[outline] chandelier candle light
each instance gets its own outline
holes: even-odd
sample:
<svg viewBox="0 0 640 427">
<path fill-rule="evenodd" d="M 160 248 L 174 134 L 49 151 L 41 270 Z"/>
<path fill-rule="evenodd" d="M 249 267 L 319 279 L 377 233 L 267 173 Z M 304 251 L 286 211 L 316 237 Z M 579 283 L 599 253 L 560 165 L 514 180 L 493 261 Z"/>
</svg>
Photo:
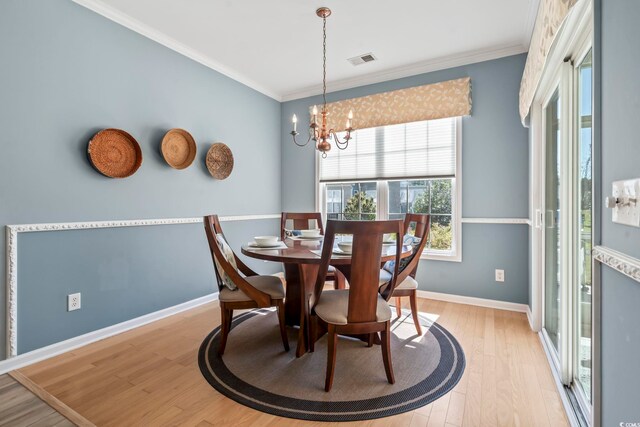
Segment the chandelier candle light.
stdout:
<svg viewBox="0 0 640 427">
<path fill-rule="evenodd" d="M 353 116 L 353 112 L 349 111 L 346 123 L 346 133 L 344 141 L 339 140 L 334 129 L 327 129 L 327 117 L 328 115 L 326 97 L 326 18 L 331 15 L 331 10 L 326 7 L 321 7 L 316 10 L 317 16 L 323 18 L 323 104 L 320 112 L 321 118 L 321 122 L 318 126 L 318 110 L 317 106 L 313 106 L 309 128 L 309 139 L 304 143 L 298 143 L 295 137 L 299 134 L 297 131 L 297 118 L 295 114 L 292 116 L 293 129 L 291 133 L 294 143 L 301 147 L 305 146 L 313 139 L 316 144 L 317 150 L 321 152 L 323 158 L 326 158 L 327 152 L 331 150 L 331 145 L 330 141 L 333 140 L 335 144 L 339 149 L 343 150 L 347 148 L 349 142 L 352 138 L 350 133 L 354 130 L 352 126 Z"/>
</svg>

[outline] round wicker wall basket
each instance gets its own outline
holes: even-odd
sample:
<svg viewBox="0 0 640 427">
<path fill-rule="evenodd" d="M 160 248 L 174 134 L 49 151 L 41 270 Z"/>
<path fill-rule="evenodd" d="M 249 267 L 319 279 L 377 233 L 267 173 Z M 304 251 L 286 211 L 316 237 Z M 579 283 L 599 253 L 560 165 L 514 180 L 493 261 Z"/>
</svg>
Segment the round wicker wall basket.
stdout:
<svg viewBox="0 0 640 427">
<path fill-rule="evenodd" d="M 161 146 L 161 151 L 164 158 L 168 165 L 175 169 L 181 170 L 186 168 L 191 165 L 195 158 L 197 150 L 195 141 L 191 134 L 185 130 L 181 129 L 172 129 L 167 132 L 163 138 Z"/>
<path fill-rule="evenodd" d="M 234 166 L 234 160 L 233 155 L 228 146 L 222 143 L 214 143 L 207 152 L 206 159 L 206 166 L 210 173 L 215 179 L 224 180 L 231 174 Z"/>
<path fill-rule="evenodd" d="M 141 148 L 136 140 L 128 133 L 119 129 L 105 129 L 100 131 L 89 141 L 87 151 L 89 159 L 92 165 L 97 171 L 106 176 L 112 178 L 123 178 L 131 176 L 138 170 L 142 163 L 143 159 Z"/>
</svg>

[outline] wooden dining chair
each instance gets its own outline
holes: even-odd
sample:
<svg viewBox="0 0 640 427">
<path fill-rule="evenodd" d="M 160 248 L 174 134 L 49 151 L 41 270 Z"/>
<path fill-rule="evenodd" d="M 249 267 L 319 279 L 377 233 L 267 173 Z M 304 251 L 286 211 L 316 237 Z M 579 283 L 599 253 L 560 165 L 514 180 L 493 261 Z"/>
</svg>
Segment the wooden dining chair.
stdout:
<svg viewBox="0 0 640 427">
<path fill-rule="evenodd" d="M 407 234 L 413 225 L 415 228 L 414 237 L 419 238 L 419 242 L 413 246 L 413 253 L 407 258 L 400 261 L 399 274 L 396 280 L 397 284 L 393 291 L 392 296 L 396 298 L 396 313 L 399 318 L 401 315 L 401 297 L 409 297 L 412 316 L 418 334 L 422 336 L 422 331 L 419 320 L 417 305 L 417 294 L 418 284 L 415 278 L 417 271 L 418 265 L 429 235 L 430 225 L 430 216 L 423 214 L 415 214 L 407 213 L 404 220 L 404 231 L 403 236 Z M 380 270 L 380 291 L 384 292 L 388 286 L 392 276 L 391 272 L 384 268 Z"/>
<path fill-rule="evenodd" d="M 278 277 L 267 275 L 259 275 L 244 264 L 229 247 L 219 222 L 218 215 L 204 216 L 204 225 L 213 261 L 216 278 L 219 290 L 219 300 L 221 312 L 221 340 L 218 353 L 223 356 L 230 330 L 234 310 L 273 307 L 277 307 L 277 312 L 282 342 L 286 351 L 290 350 L 285 326 L 284 309 L 284 300 L 285 294 L 282 282 Z"/>
<path fill-rule="evenodd" d="M 281 217 L 281 237 L 283 241 L 286 237 L 286 233 L 285 233 L 287 222 L 291 221 L 293 226 L 293 230 L 307 230 L 315 228 L 320 229 L 320 234 L 324 235 L 324 227 L 321 212 L 316 212 L 294 213 L 292 212 L 282 212 Z M 315 227 L 310 224 L 315 221 Z"/>
<path fill-rule="evenodd" d="M 394 288 L 396 274 L 392 276 L 387 294 L 380 294 L 378 290 L 383 238 L 384 233 L 403 233 L 403 221 L 328 221 L 317 279 L 311 298 L 311 331 L 310 350 L 313 351 L 319 322 L 323 322 L 327 325 L 328 335 L 328 353 L 325 386 L 325 391 L 331 391 L 336 360 L 337 334 L 359 334 L 371 336 L 380 332 L 382 353 L 387 380 L 391 385 L 395 382 L 392 365 L 390 347 L 390 328 L 391 310 L 387 302 Z M 332 254 L 336 234 L 353 235 L 353 245 L 350 268 L 349 289 L 322 291 Z M 398 266 L 402 250 L 402 240 L 398 239 L 396 249 L 396 266 Z"/>
<path fill-rule="evenodd" d="M 321 235 L 324 235 L 324 227 L 321 212 L 308 212 L 302 213 L 282 212 L 281 217 L 281 238 L 283 241 L 287 237 L 286 232 L 287 221 L 291 221 L 293 226 L 293 230 L 307 230 L 315 228 L 319 229 Z M 338 271 L 332 266 L 330 265 L 326 280 L 334 283 L 334 289 L 344 289 L 346 286 L 346 280 L 343 274 Z M 315 226 L 311 225 L 315 221 Z"/>
</svg>

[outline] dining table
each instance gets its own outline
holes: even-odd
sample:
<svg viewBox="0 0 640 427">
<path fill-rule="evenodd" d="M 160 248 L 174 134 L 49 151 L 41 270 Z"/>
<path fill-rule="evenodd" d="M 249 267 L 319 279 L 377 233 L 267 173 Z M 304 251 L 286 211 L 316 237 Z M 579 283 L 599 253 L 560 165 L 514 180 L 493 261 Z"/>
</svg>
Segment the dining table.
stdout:
<svg viewBox="0 0 640 427">
<path fill-rule="evenodd" d="M 308 239 L 293 237 L 284 239 L 280 247 L 272 248 L 262 248 L 248 244 L 241 247 L 241 252 L 248 257 L 283 264 L 286 283 L 285 308 L 285 321 L 288 326 L 299 327 L 296 353 L 296 357 L 300 357 L 308 351 L 310 343 L 310 309 L 309 300 L 315 285 L 321 260 L 322 238 Z M 347 254 L 337 255 L 334 251 L 330 264 L 349 280 L 350 274 L 351 256 Z M 396 245 L 393 241 L 391 244 L 382 244 L 381 266 L 388 261 L 394 261 L 396 257 Z M 401 258 L 409 257 L 412 252 L 411 246 L 402 246 Z"/>
</svg>

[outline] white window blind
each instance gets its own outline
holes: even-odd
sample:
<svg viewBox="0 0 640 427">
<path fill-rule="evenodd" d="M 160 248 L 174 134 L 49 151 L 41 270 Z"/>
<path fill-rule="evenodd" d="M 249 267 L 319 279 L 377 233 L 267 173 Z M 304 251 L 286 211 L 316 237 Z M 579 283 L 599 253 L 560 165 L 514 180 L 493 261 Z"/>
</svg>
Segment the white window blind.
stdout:
<svg viewBox="0 0 640 427">
<path fill-rule="evenodd" d="M 320 159 L 319 176 L 321 182 L 361 181 L 387 179 L 446 177 L 454 177 L 456 168 L 456 117 L 357 130 L 347 149 L 341 151 L 334 146 L 325 159 Z M 345 136 L 340 134 L 341 140 Z"/>
</svg>

